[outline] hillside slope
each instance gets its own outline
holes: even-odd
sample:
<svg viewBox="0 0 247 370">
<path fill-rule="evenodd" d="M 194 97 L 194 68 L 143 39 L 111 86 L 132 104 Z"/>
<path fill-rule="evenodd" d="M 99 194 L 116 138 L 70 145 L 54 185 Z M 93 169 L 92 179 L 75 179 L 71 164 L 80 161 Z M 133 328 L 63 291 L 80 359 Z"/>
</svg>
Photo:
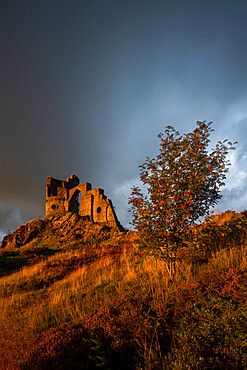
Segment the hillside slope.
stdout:
<svg viewBox="0 0 247 370">
<path fill-rule="evenodd" d="M 35 219 L 19 227 L 12 233 L 5 236 L 0 246 L 0 276 L 16 271 L 22 266 L 29 264 L 52 255 L 62 250 L 65 251 L 81 248 L 83 245 L 88 246 L 112 238 L 117 238 L 126 233 L 121 232 L 116 228 L 112 228 L 103 224 L 92 223 L 87 217 L 82 217 L 73 213 L 68 213 L 63 216 L 57 216 L 47 217 L 43 219 Z"/>
<path fill-rule="evenodd" d="M 88 243 L 92 239 L 100 238 L 101 239 L 109 238 L 109 236 L 121 232 L 116 228 L 112 228 L 103 224 L 93 223 L 86 217 L 82 217 L 74 213 L 70 212 L 62 216 L 56 216 L 46 217 L 43 219 L 35 219 L 22 226 L 18 227 L 13 233 L 5 236 L 0 246 L 6 250 L 14 250 L 29 245 L 35 241 L 42 241 L 42 244 L 47 247 L 54 241 L 61 246 L 70 244 L 72 247 L 78 240 L 81 242 Z"/>
<path fill-rule="evenodd" d="M 212 242 L 207 245 L 207 253 L 203 260 L 197 261 L 196 250 L 188 249 L 176 263 L 176 269 L 172 279 L 166 268 L 165 262 L 143 254 L 138 247 L 135 232 L 123 233 L 72 215 L 54 219 L 34 220 L 6 238 L 0 262 L 13 259 L 13 265 L 0 280 L 0 368 L 19 369 L 143 369 L 247 369 L 247 277 L 246 228 L 245 215 L 232 213 L 216 216 L 213 223 L 202 226 Z M 212 240 L 211 234 L 217 230 L 220 237 Z M 23 268 L 15 262 L 23 257 Z"/>
</svg>

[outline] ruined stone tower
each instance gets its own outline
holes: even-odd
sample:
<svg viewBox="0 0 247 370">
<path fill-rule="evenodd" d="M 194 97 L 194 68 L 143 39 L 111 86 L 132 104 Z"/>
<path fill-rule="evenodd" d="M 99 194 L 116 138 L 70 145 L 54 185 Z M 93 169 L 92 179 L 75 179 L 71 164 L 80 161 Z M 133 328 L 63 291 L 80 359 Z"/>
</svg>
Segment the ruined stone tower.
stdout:
<svg viewBox="0 0 247 370">
<path fill-rule="evenodd" d="M 89 216 L 92 222 L 105 223 L 112 227 L 118 227 L 121 231 L 123 228 L 119 222 L 115 213 L 111 200 L 106 197 L 103 190 L 99 188 L 93 190 L 91 184 L 86 182 L 80 185 L 79 186 L 80 181 L 78 177 L 72 174 L 66 181 L 57 180 L 48 175 L 46 182 L 46 198 L 45 202 L 46 212 L 46 216 L 58 215 L 62 215 L 68 212 L 72 212 L 84 216 Z M 79 205 L 79 195 L 81 195 Z"/>
</svg>

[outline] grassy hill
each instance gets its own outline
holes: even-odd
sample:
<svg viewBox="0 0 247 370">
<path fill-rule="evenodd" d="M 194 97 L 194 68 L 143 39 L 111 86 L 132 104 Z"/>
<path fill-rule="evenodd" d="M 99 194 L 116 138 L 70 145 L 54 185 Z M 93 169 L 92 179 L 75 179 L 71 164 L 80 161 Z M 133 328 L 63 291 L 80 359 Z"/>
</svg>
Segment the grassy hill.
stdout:
<svg viewBox="0 0 247 370">
<path fill-rule="evenodd" d="M 192 245 L 187 248 L 181 259 L 177 261 L 174 276 L 169 275 L 165 262 L 143 254 L 138 248 L 136 232 L 121 232 L 103 225 L 93 224 L 87 219 L 71 214 L 65 216 L 32 221 L 5 238 L 0 248 L 0 369 L 9 369 L 191 369 L 247 369 L 247 363 L 247 219 L 245 213 L 229 212 L 215 216 L 196 230 L 203 234 L 207 243 L 203 250 Z"/>
</svg>

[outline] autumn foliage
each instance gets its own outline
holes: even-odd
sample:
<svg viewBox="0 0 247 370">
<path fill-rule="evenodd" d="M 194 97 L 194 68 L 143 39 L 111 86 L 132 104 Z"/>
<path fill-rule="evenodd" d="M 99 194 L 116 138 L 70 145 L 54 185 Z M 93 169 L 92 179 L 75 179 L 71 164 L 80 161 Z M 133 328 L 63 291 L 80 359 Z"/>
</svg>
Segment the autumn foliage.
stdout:
<svg viewBox="0 0 247 370">
<path fill-rule="evenodd" d="M 212 122 L 208 123 L 198 121 L 197 126 L 193 132 L 183 135 L 170 126 L 166 126 L 165 137 L 162 133 L 157 136 L 161 139 L 159 153 L 155 159 L 146 158 L 146 162 L 140 166 L 140 179 L 147 191 L 146 196 L 139 187 L 134 186 L 129 201 L 134 218 L 132 223 L 136 227 L 139 234 L 140 245 L 145 253 L 149 252 L 167 261 L 181 256 L 184 248 L 188 245 L 188 241 L 193 237 L 192 228 L 199 219 L 209 213 L 209 209 L 216 204 L 221 197 L 219 188 L 224 185 L 224 181 L 230 162 L 226 159 L 229 150 L 235 149 L 232 143 L 227 140 L 219 141 L 213 150 L 208 152 L 209 136 L 213 130 L 211 126 Z"/>
<path fill-rule="evenodd" d="M 12 251 L 0 251 L 0 263 L 5 264 L 11 259 L 18 261 L 23 252 L 30 262 L 20 269 L 16 263 L 15 272 L 11 263 L 8 273 L 0 278 L 0 369 L 37 369 L 41 370 L 54 369 L 187 369 L 247 369 L 247 305 L 247 213 L 226 212 L 212 217 L 195 228 L 194 232 L 208 243 L 206 258 L 202 261 L 194 259 L 197 247 L 193 245 L 188 246 L 183 256 L 175 261 L 176 268 L 172 280 L 165 267 L 167 263 L 150 255 L 143 258 L 136 242 L 137 232 L 117 233 L 99 242 L 98 235 L 87 244 L 83 240 L 71 248 L 71 242 L 62 245 L 57 237 L 57 244 L 52 244 L 55 233 Z M 45 247 L 53 248 L 53 254 L 43 253 L 34 260 L 33 254 L 35 244 L 39 253 Z"/>
</svg>

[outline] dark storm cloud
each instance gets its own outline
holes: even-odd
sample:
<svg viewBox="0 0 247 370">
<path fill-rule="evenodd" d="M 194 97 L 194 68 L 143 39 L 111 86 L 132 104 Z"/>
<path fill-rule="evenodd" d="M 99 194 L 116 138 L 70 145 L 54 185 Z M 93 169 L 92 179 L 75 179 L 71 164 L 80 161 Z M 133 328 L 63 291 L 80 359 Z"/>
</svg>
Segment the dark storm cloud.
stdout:
<svg viewBox="0 0 247 370">
<path fill-rule="evenodd" d="M 1 125 L 0 148 L 0 230 L 6 230 L 7 213 L 15 215 L 19 208 L 21 221 L 44 215 L 43 202 L 46 175 L 64 179 L 75 172 L 82 181 L 91 181 L 94 187 L 103 187 L 108 197 L 112 198 L 121 222 L 127 224 L 127 201 L 132 183 L 138 180 L 138 165 L 144 161 L 146 155 L 156 155 L 158 148 L 157 134 L 168 124 L 172 124 L 183 133 L 192 130 L 197 120 L 215 121 L 216 137 L 227 134 L 230 139 L 239 141 L 239 150 L 234 167 L 242 187 L 245 182 L 240 179 L 244 164 L 241 158 L 246 154 L 246 122 L 247 114 L 244 102 L 246 98 L 247 29 L 246 16 L 247 6 L 246 2 L 220 1 L 209 2 L 201 1 L 41 1 L 9 1 L 2 4 L 0 14 L 0 76 L 1 86 L 0 113 Z M 235 192 L 236 204 L 240 203 L 240 189 Z M 6 212 L 5 205 L 11 208 Z"/>
</svg>

